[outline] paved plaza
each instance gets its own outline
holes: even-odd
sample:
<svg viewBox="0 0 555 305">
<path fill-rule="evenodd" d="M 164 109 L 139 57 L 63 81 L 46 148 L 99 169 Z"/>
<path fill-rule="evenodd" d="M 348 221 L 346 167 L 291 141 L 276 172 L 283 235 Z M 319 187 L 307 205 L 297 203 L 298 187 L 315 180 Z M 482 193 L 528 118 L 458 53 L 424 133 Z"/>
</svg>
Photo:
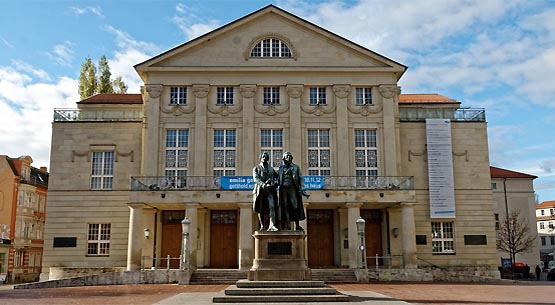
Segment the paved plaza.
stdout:
<svg viewBox="0 0 555 305">
<path fill-rule="evenodd" d="M 503 304 L 514 305 L 540 305 L 555 304 L 555 282 L 537 281 L 528 282 L 506 282 L 495 284 L 490 284 L 388 283 L 356 284 L 338 284 L 332 286 L 342 293 L 352 296 L 350 303 L 328 303 L 335 304 L 378 305 L 376 304 L 397 305 L 407 304 L 452 305 L 467 304 L 471 305 L 486 304 L 499 305 Z M 197 305 L 212 304 L 212 296 L 223 295 L 227 285 L 126 285 L 33 289 L 12 289 L 10 285 L 0 286 L 0 305 L 25 305 L 29 304 L 38 305 L 48 304 L 73 305 L 101 305 L 122 304 L 145 305 L 155 304 L 164 305 Z"/>
</svg>

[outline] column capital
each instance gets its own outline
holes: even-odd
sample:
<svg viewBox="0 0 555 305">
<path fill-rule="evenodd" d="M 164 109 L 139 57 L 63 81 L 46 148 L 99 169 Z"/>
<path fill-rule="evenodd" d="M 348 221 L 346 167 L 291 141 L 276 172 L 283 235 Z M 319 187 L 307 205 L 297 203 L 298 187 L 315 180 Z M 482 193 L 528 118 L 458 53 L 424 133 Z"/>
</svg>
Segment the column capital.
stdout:
<svg viewBox="0 0 555 305">
<path fill-rule="evenodd" d="M 208 85 L 193 85 L 193 94 L 198 98 L 203 98 L 207 96 L 209 92 L 210 88 L 210 86 Z"/>
<path fill-rule="evenodd" d="M 256 85 L 240 85 L 240 92 L 243 98 L 251 98 L 255 95 L 256 91 Z"/>
<path fill-rule="evenodd" d="M 249 208 L 249 209 L 253 207 L 253 203 L 251 202 L 238 202 L 237 204 L 240 209 L 244 209 Z"/>
<path fill-rule="evenodd" d="M 302 95 L 303 91 L 303 85 L 292 85 L 288 84 L 287 87 L 286 86 L 288 96 L 292 98 L 298 98 Z"/>
<path fill-rule="evenodd" d="M 147 207 L 144 203 L 140 202 L 135 202 L 131 203 L 127 203 L 128 207 L 132 209 L 137 209 Z"/>
<path fill-rule="evenodd" d="M 145 86 L 145 88 L 150 98 L 159 98 L 161 94 L 163 87 L 163 86 L 159 84 L 155 84 L 151 85 L 149 84 Z"/>
<path fill-rule="evenodd" d="M 352 86 L 348 85 L 342 84 L 344 85 L 333 85 L 333 90 L 336 97 L 341 98 L 347 98 L 350 93 L 351 87 Z"/>
<path fill-rule="evenodd" d="M 400 94 L 401 90 L 402 89 L 398 86 L 394 85 L 380 85 L 378 88 L 380 93 L 382 97 L 387 98 L 392 98 Z"/>
<path fill-rule="evenodd" d="M 349 202 L 351 203 L 346 203 L 345 206 L 350 209 L 353 208 L 357 208 L 361 209 L 360 208 L 363 204 L 364 203 L 354 202 Z"/>
<path fill-rule="evenodd" d="M 400 205 L 403 208 L 410 208 L 408 207 L 413 208 L 416 204 L 416 202 L 401 202 Z"/>
<path fill-rule="evenodd" d="M 193 208 L 199 208 L 201 205 L 199 203 L 193 202 L 195 203 L 184 203 L 186 209 Z"/>
</svg>

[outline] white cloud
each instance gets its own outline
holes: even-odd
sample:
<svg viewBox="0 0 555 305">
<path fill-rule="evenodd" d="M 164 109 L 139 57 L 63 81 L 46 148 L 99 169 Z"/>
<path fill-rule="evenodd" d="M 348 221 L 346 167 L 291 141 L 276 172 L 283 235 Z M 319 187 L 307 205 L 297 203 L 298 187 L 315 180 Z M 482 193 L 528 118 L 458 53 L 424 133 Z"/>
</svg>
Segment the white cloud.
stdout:
<svg viewBox="0 0 555 305">
<path fill-rule="evenodd" d="M 48 52 L 47 55 L 58 64 L 62 66 L 71 67 L 74 57 L 73 45 L 70 41 L 66 41 L 62 44 L 58 44 L 53 47 L 52 51 Z"/>
<path fill-rule="evenodd" d="M 71 7 L 69 8 L 70 12 L 77 16 L 79 16 L 90 12 L 91 13 L 99 17 L 104 17 L 101 7 L 98 6 L 94 7 L 88 6 L 86 7 Z"/>
<path fill-rule="evenodd" d="M 211 31 L 220 26 L 220 22 L 217 20 L 206 20 L 205 18 L 197 16 L 194 12 L 194 10 L 181 3 L 177 4 L 175 9 L 176 13 L 172 19 L 172 21 L 176 24 L 186 37 L 187 40 L 190 40 Z"/>
<path fill-rule="evenodd" d="M 1 39 L 3 43 L 3 44 L 10 48 L 13 48 L 14 47 L 10 42 L 3 38 Z"/>
</svg>

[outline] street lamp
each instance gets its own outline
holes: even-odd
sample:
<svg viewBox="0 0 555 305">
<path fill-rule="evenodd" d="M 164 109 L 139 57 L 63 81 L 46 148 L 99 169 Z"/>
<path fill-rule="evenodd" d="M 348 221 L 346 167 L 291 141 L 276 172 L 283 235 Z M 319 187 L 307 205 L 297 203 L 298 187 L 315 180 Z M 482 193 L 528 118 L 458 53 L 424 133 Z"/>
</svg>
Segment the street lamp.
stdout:
<svg viewBox="0 0 555 305">
<path fill-rule="evenodd" d="M 186 269 L 188 270 L 190 266 L 190 259 L 189 238 L 189 233 L 191 221 L 186 217 L 181 221 L 182 229 L 182 247 L 181 251 L 180 268 L 182 270 Z"/>
<path fill-rule="evenodd" d="M 366 268 L 367 266 L 366 256 L 365 239 L 365 221 L 362 217 L 358 217 L 360 218 L 356 220 L 357 233 L 358 235 L 358 251 L 356 251 L 360 253 L 360 259 L 358 260 L 359 264 L 359 268 Z"/>
</svg>

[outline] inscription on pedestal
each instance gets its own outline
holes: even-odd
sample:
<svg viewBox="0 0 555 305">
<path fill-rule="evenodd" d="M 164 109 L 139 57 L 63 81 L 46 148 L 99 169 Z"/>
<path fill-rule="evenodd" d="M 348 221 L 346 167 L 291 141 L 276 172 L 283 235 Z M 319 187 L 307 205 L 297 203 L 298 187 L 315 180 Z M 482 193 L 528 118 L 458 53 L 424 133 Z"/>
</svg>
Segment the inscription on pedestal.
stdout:
<svg viewBox="0 0 555 305">
<path fill-rule="evenodd" d="M 269 255 L 292 255 L 292 243 L 290 242 L 269 242 L 268 245 L 267 251 Z"/>
</svg>

